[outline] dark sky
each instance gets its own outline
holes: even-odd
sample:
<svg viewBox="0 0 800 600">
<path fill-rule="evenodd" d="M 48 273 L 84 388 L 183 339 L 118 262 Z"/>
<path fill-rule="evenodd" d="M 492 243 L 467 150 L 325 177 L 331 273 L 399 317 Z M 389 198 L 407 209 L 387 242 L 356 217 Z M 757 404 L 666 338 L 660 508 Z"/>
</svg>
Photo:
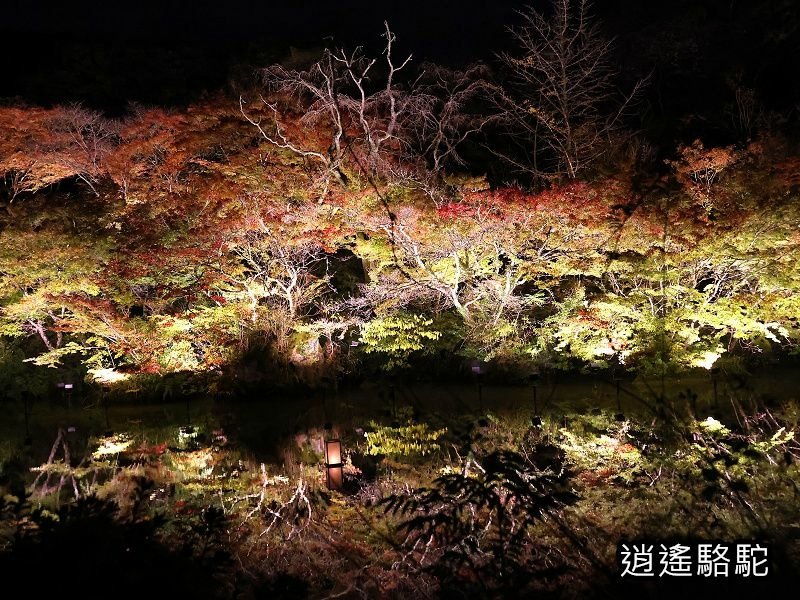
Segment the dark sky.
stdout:
<svg viewBox="0 0 800 600">
<path fill-rule="evenodd" d="M 284 55 L 289 45 L 308 46 L 330 43 L 349 45 L 377 42 L 386 19 L 398 37 L 398 50 L 413 51 L 416 60 L 430 59 L 449 62 L 485 58 L 508 40 L 504 30 L 522 4 L 514 0 L 466 0 L 459 2 L 444 0 L 340 0 L 336 2 L 249 0 L 212 1 L 204 0 L 104 0 L 64 0 L 59 3 L 30 0 L 5 0 L 0 25 L 0 59 L 4 78 L 0 80 L 0 97 L 18 96 L 34 102 L 56 102 L 75 98 L 99 105 L 119 104 L 126 97 L 154 103 L 182 102 L 203 89 L 223 88 L 238 65 L 261 66 Z"/>
<path fill-rule="evenodd" d="M 502 30 L 516 8 L 523 6 L 522 2 L 511 0 L 382 0 L 343 0 L 324 2 L 316 0 L 233 0 L 229 1 L 191 0 L 131 0 L 127 2 L 116 0 L 65 0 L 59 3 L 46 3 L 33 0 L 5 0 L 5 28 L 33 32 L 71 32 L 75 33 L 147 36 L 184 39 L 278 37 L 285 39 L 299 37 L 311 38 L 335 34 L 352 35 L 373 29 L 386 18 L 396 27 L 437 37 L 473 44 L 480 41 L 468 35 L 481 32 L 491 35 Z"/>
<path fill-rule="evenodd" d="M 484 50 L 503 37 L 506 25 L 514 19 L 514 11 L 524 4 L 514 0 L 383 0 L 342 0 L 325 2 L 304 0 L 238 0 L 224 1 L 194 0 L 66 1 L 51 4 L 27 0 L 6 0 L 5 21 L 0 28 L 26 34 L 66 36 L 86 40 L 125 40 L 134 45 L 149 40 L 173 47 L 196 45 L 201 46 L 257 45 L 314 44 L 329 36 L 341 43 L 362 42 L 378 36 L 385 19 L 404 41 L 424 53 L 461 55 Z"/>
<path fill-rule="evenodd" d="M 530 3 L 513 0 L 344 0 L 334 1 L 206 0 L 86 0 L 51 2 L 32 0 L 4 0 L 0 21 L 0 97 L 47 104 L 77 100 L 114 111 L 131 99 L 151 104 L 180 104 L 193 101 L 201 92 L 223 89 L 232 78 L 239 78 L 283 56 L 289 47 L 331 43 L 351 46 L 378 42 L 384 18 L 398 36 L 398 51 L 412 51 L 417 62 L 427 59 L 452 63 L 492 58 L 494 51 L 510 47 L 506 27 L 516 21 L 516 10 Z M 616 62 L 622 74 L 622 86 L 648 72 L 653 75 L 648 101 L 662 114 L 720 110 L 736 82 L 757 89 L 767 104 L 787 111 L 800 104 L 800 2 L 795 0 L 595 0 L 594 9 L 609 35 L 616 38 Z M 532 0 L 537 7 L 550 4 L 543 0 Z"/>
</svg>

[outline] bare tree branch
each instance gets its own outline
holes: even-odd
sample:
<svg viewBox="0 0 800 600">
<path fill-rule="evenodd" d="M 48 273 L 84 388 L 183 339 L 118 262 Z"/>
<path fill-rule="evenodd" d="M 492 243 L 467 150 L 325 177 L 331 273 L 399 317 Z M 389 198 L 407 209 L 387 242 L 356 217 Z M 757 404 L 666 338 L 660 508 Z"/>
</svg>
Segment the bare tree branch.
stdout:
<svg viewBox="0 0 800 600">
<path fill-rule="evenodd" d="M 612 42 L 603 36 L 598 25 L 588 13 L 588 0 L 553 0 L 553 15 L 548 17 L 532 8 L 521 12 L 523 24 L 509 30 L 522 51 L 521 57 L 505 52 L 499 56 L 512 74 L 512 86 L 498 97 L 498 104 L 503 108 L 507 131 L 511 136 L 524 139 L 524 153 L 503 156 L 517 168 L 538 177 L 554 174 L 572 179 L 581 171 L 598 159 L 607 150 L 609 138 L 619 129 L 622 118 L 645 82 L 640 80 L 629 94 L 619 95 L 614 86 L 615 72 L 609 61 Z"/>
</svg>

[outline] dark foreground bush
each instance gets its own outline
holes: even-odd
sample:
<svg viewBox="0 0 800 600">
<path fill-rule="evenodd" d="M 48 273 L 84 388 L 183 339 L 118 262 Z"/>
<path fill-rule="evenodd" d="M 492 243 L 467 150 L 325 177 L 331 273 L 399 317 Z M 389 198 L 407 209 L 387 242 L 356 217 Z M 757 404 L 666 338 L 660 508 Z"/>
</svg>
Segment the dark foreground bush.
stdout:
<svg viewBox="0 0 800 600">
<path fill-rule="evenodd" d="M 32 507 L 25 498 L 6 496 L 0 503 L 0 580 L 6 592 L 14 590 L 38 597 L 125 598 L 166 597 L 185 598 L 217 598 L 226 588 L 225 576 L 229 571 L 229 556 L 218 541 L 223 519 L 213 509 L 202 513 L 197 522 L 177 527 L 163 516 L 146 515 L 137 505 L 130 516 L 122 516 L 116 503 L 86 496 L 54 512 Z"/>
</svg>

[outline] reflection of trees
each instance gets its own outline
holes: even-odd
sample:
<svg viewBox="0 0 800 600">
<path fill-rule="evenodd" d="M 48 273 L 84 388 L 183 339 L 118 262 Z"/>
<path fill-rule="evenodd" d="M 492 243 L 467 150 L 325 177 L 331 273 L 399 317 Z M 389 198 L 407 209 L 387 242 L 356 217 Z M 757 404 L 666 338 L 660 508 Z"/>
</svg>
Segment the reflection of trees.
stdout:
<svg viewBox="0 0 800 600">
<path fill-rule="evenodd" d="M 437 576 L 443 587 L 481 594 L 506 592 L 516 597 L 532 580 L 550 577 L 565 567 L 565 559 L 539 545 L 531 531 L 539 523 L 549 523 L 558 530 L 565 527 L 559 517 L 560 509 L 578 499 L 567 487 L 567 477 L 559 462 L 543 461 L 533 452 L 525 455 L 510 451 L 495 451 L 479 461 L 469 460 L 462 473 L 451 473 L 438 477 L 433 488 L 424 488 L 409 494 L 397 494 L 381 501 L 388 513 L 401 517 L 399 531 L 405 534 L 406 567 L 427 569 Z M 539 457 L 553 448 L 540 448 Z"/>
<path fill-rule="evenodd" d="M 106 597 L 113 589 L 119 597 L 145 597 L 153 591 L 153 582 L 158 582 L 159 593 L 177 597 L 188 595 L 195 598 L 215 598 L 230 569 L 230 557 L 222 541 L 226 524 L 221 510 L 211 507 L 202 513 L 196 524 L 171 523 L 162 515 L 148 514 L 145 500 L 148 484 L 143 479 L 137 483 L 136 499 L 130 512 L 124 515 L 115 502 L 86 496 L 53 512 L 33 508 L 24 499 L 7 495 L 0 499 L 0 531 L 9 543 L 0 545 L 0 570 L 4 575 L 4 590 L 30 587 L 43 596 L 59 596 L 66 586 L 74 586 L 86 598 Z"/>
</svg>

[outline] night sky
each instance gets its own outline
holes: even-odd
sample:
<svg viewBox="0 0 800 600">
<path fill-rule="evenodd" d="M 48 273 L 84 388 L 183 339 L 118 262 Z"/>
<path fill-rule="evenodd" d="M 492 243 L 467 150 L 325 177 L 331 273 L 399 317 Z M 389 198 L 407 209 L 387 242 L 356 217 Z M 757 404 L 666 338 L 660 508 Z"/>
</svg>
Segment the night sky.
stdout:
<svg viewBox="0 0 800 600">
<path fill-rule="evenodd" d="M 511 0 L 413 0 L 395 1 L 341 0 L 337 2 L 244 0 L 223 3 L 204 0 L 145 1 L 128 3 L 91 0 L 55 3 L 26 0 L 7 0 L 0 24 L 0 66 L 4 75 L 0 83 L 0 98 L 45 105 L 76 101 L 112 112 L 122 111 L 129 100 L 158 105 L 185 105 L 207 92 L 230 89 L 230 81 L 246 81 L 255 69 L 285 57 L 289 46 L 379 44 L 383 20 L 388 20 L 398 37 L 397 50 L 412 52 L 417 63 L 426 60 L 452 64 L 493 60 L 496 51 L 512 49 L 506 28 L 519 18 L 515 11 L 528 4 Z M 593 9 L 609 36 L 614 36 L 621 88 L 650 73 L 644 118 L 659 121 L 654 128 L 673 130 L 688 120 L 712 120 L 731 99 L 734 84 L 756 89 L 764 106 L 795 120 L 800 100 L 800 4 L 794 0 L 674 0 L 667 2 L 642 2 L 638 0 L 597 0 Z M 546 7 L 549 3 L 536 0 L 535 6 Z"/>
<path fill-rule="evenodd" d="M 20 96 L 40 102 L 57 102 L 63 99 L 80 99 L 96 105 L 114 105 L 127 98 L 156 103 L 184 102 L 200 91 L 222 88 L 241 68 L 263 66 L 284 56 L 289 46 L 308 47 L 327 44 L 357 45 L 379 42 L 385 19 L 398 35 L 398 48 L 413 52 L 417 60 L 461 62 L 490 57 L 493 50 L 507 42 L 505 28 L 513 20 L 519 3 L 512 0 L 472 0 L 468 2 L 448 2 L 343 0 L 336 2 L 273 2 L 265 0 L 244 0 L 237 2 L 214 2 L 203 0 L 146 1 L 129 3 L 80 1 L 51 6 L 25 0 L 11 0 L 1 25 L 6 78 L 0 84 L 0 96 Z"/>
</svg>

